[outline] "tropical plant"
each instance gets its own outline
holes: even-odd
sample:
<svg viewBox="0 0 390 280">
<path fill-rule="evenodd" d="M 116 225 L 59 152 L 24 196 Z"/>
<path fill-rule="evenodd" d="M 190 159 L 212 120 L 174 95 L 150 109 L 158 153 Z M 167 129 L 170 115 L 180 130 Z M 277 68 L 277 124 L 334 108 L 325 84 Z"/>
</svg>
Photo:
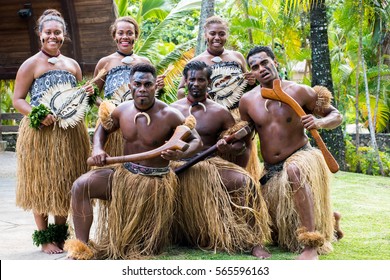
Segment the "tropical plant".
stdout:
<svg viewBox="0 0 390 280">
<path fill-rule="evenodd" d="M 0 112 L 13 112 L 14 110 L 12 103 L 12 98 L 14 86 L 14 80 L 0 80 L 0 107 Z"/>
<path fill-rule="evenodd" d="M 369 175 L 375 175 L 390 176 L 390 157 L 389 152 L 379 151 L 379 155 L 381 159 L 383 172 L 382 171 L 380 166 L 378 163 L 376 151 L 371 147 L 359 147 L 359 153 L 356 153 L 355 146 L 351 141 L 347 139 L 346 142 L 346 159 L 348 171 L 361 173 Z"/>
</svg>

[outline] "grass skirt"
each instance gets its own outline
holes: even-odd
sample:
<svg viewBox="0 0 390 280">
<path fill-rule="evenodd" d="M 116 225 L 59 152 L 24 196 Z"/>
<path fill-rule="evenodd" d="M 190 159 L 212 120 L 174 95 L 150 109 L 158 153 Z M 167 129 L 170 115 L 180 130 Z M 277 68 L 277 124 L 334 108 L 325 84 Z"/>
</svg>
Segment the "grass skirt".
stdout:
<svg viewBox="0 0 390 280">
<path fill-rule="evenodd" d="M 169 237 L 176 205 L 175 194 L 177 187 L 177 177 L 171 170 L 168 174 L 161 176 L 145 176 L 131 173 L 121 165 L 117 165 L 115 172 L 112 178 L 112 189 L 111 193 L 112 197 L 110 201 L 100 205 L 99 215 L 96 236 L 96 243 L 93 247 L 96 252 L 95 255 L 98 259 L 136 259 L 160 253 L 169 243 Z"/>
<path fill-rule="evenodd" d="M 244 169 L 218 157 L 214 157 L 198 163 L 179 175 L 178 207 L 173 234 L 177 242 L 186 243 L 206 250 L 225 251 L 229 253 L 246 252 L 250 250 L 255 246 L 262 244 L 270 239 L 269 218 L 265 202 L 262 197 L 259 187 Z M 227 169 L 247 175 L 247 184 L 238 190 L 229 193 L 223 184 L 218 169 Z M 182 162 L 173 162 L 172 165 L 176 168 L 183 164 Z"/>
<path fill-rule="evenodd" d="M 88 167 L 86 161 L 90 153 L 90 144 L 88 132 L 83 122 L 77 124 L 74 128 L 62 129 L 57 126 L 53 129 L 53 126 L 45 127 L 40 130 L 37 130 L 29 127 L 29 119 L 25 117 L 20 123 L 19 134 L 16 145 L 17 161 L 17 174 L 16 205 L 26 210 L 31 210 L 38 214 L 50 214 L 58 216 L 67 216 L 70 208 L 70 192 L 73 182 L 80 176 L 88 171 Z"/>
<path fill-rule="evenodd" d="M 300 226 L 299 218 L 295 209 L 292 189 L 289 182 L 287 172 L 287 166 L 293 164 L 298 168 L 302 179 L 302 185 L 307 184 L 310 186 L 314 204 L 315 229 L 325 237 L 325 244 L 317 250 L 319 254 L 325 254 L 331 252 L 333 248 L 331 243 L 334 239 L 333 216 L 330 200 L 330 173 L 322 155 L 319 149 L 310 148 L 296 152 L 285 161 L 283 166 L 283 170 L 273 176 L 262 189 L 263 194 L 269 209 L 275 231 L 274 241 L 278 243 L 280 247 L 287 249 L 293 252 L 299 252 L 301 249 L 297 239 L 297 230 Z"/>
</svg>

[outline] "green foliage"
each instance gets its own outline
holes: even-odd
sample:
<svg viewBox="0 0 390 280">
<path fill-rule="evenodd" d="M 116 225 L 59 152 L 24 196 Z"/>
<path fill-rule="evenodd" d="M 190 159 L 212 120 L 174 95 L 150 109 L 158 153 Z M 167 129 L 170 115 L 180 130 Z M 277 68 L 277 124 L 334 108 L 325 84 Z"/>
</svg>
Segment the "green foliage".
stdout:
<svg viewBox="0 0 390 280">
<path fill-rule="evenodd" d="M 1 103 L 0 104 L 1 108 L 1 112 L 12 112 L 14 109 L 12 103 L 12 97 L 14 85 L 14 80 L 0 80 L 0 99 Z"/>
<path fill-rule="evenodd" d="M 50 109 L 48 108 L 43 104 L 39 104 L 38 106 L 34 106 L 31 111 L 28 115 L 30 122 L 29 126 L 33 128 L 38 130 L 40 126 L 42 121 L 46 118 L 47 115 L 51 113 Z"/>
<path fill-rule="evenodd" d="M 96 104 L 97 99 L 99 96 L 99 89 L 96 84 L 92 83 L 92 86 L 94 90 L 94 92 L 93 94 L 88 96 L 88 104 L 91 108 L 92 107 Z M 86 84 L 87 82 L 88 81 L 84 78 L 83 77 L 82 81 L 78 82 L 77 87 L 80 87 Z"/>
<path fill-rule="evenodd" d="M 13 113 L 17 110 L 13 107 L 13 99 L 12 101 L 15 82 L 14 80 L 0 80 L 0 109 L 1 113 Z M 15 125 L 17 124 L 15 120 L 2 120 L 2 125 Z M 29 100 L 29 97 L 26 99 Z"/>
<path fill-rule="evenodd" d="M 346 161 L 350 172 L 356 172 L 359 165 L 362 173 L 369 175 L 381 175 L 375 151 L 372 147 L 358 147 L 358 153 L 356 153 L 356 147 L 350 140 L 346 140 Z M 379 151 L 379 155 L 383 165 L 385 176 L 390 176 L 390 153 L 386 152 Z"/>
<path fill-rule="evenodd" d="M 86 126 L 93 129 L 97 126 L 96 125 L 98 118 L 98 107 L 96 106 L 92 106 L 86 113 L 84 118 Z"/>
</svg>

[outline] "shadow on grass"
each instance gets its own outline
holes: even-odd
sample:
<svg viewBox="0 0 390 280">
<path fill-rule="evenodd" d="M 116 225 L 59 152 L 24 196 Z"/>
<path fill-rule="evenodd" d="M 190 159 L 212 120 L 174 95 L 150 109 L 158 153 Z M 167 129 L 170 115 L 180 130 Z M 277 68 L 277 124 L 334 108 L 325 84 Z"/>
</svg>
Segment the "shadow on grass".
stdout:
<svg viewBox="0 0 390 280">
<path fill-rule="evenodd" d="M 222 252 L 205 251 L 200 249 L 174 246 L 176 247 L 170 247 L 167 251 L 160 255 L 153 258 L 153 259 L 158 260 L 258 260 L 257 258 L 252 256 L 250 252 L 246 253 L 232 255 Z M 288 252 L 284 251 L 279 248 L 275 246 L 266 246 L 272 255 L 268 260 L 294 260 L 298 255 Z"/>
</svg>

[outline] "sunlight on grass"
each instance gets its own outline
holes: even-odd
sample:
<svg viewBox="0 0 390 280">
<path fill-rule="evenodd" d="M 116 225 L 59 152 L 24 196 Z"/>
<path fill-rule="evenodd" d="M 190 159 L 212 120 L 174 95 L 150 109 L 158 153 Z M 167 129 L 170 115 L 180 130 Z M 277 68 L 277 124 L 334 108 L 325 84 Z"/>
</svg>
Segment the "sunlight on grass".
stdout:
<svg viewBox="0 0 390 280">
<path fill-rule="evenodd" d="M 333 243 L 334 247 L 334 251 L 327 255 L 320 256 L 320 260 L 390 260 L 390 178 L 386 177 L 364 175 L 360 174 L 344 172 L 338 172 L 334 177 L 331 188 L 333 209 L 342 213 L 341 226 L 345 236 L 338 242 Z M 155 259 L 170 260 L 252 260 L 257 259 L 250 255 L 250 252 L 241 254 L 230 255 L 225 253 L 217 253 L 195 249 L 191 249 L 180 247 L 172 247 L 165 253 L 156 257 Z M 267 248 L 272 254 L 271 260 L 292 260 L 296 258 L 297 254 L 283 251 L 274 246 L 267 246 Z"/>
</svg>

